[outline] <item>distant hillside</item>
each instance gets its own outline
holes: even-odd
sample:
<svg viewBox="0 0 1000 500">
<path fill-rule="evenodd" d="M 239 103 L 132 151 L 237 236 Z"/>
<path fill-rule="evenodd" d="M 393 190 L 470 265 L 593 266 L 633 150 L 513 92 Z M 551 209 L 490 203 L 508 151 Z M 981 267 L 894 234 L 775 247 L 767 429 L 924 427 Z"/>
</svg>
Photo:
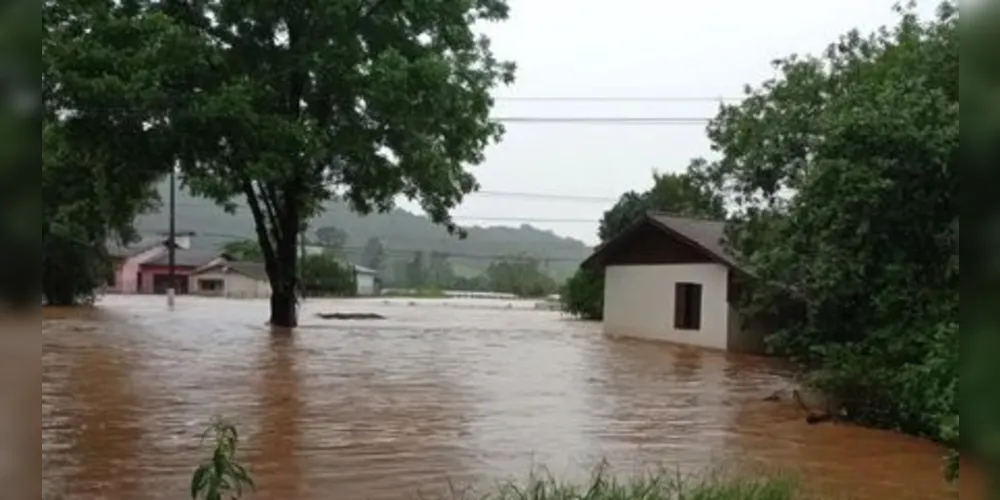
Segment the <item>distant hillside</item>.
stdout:
<svg viewBox="0 0 1000 500">
<path fill-rule="evenodd" d="M 525 253 L 543 260 L 552 276 L 560 280 L 569 277 L 578 265 L 590 253 L 590 247 L 578 240 L 561 236 L 525 224 L 518 228 L 500 227 L 468 227 L 468 238 L 460 240 L 424 217 L 398 209 L 389 213 L 360 216 L 349 210 L 345 204 L 338 202 L 327 203 L 325 212 L 310 222 L 310 237 L 315 229 L 322 227 L 335 227 L 347 233 L 345 250 L 349 257 L 356 260 L 369 237 L 383 239 L 390 261 L 411 260 L 417 251 L 429 252 L 436 251 L 449 253 L 456 273 L 467 276 L 480 273 L 498 256 Z M 234 215 L 228 214 L 209 200 L 194 197 L 181 189 L 177 196 L 177 229 L 197 231 L 196 246 L 218 248 L 224 243 L 235 239 L 254 238 L 253 220 L 248 208 L 241 206 Z M 136 221 L 136 228 L 142 235 L 165 230 L 168 224 L 166 203 L 168 191 L 165 183 L 158 187 L 163 203 L 159 210 L 140 216 Z"/>
</svg>

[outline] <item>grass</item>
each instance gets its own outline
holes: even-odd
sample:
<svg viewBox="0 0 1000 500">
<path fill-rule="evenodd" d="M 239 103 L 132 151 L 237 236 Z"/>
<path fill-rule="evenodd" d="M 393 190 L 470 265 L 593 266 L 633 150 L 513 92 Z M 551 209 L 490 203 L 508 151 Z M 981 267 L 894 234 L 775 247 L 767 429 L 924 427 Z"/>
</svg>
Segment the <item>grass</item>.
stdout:
<svg viewBox="0 0 1000 500">
<path fill-rule="evenodd" d="M 803 498 L 794 479 L 780 475 L 746 476 L 729 476 L 720 473 L 697 476 L 683 476 L 679 473 L 662 472 L 623 479 L 608 475 L 605 467 L 601 467 L 587 483 L 579 484 L 561 482 L 547 474 L 533 474 L 527 481 L 520 483 L 506 482 L 483 494 L 461 493 L 451 492 L 453 500 L 705 500 L 790 500 Z"/>
<path fill-rule="evenodd" d="M 504 482 L 484 494 L 458 491 L 452 488 L 449 500 L 788 500 L 803 499 L 795 480 L 786 476 L 763 473 L 744 476 L 729 475 L 719 472 L 697 476 L 684 476 L 677 472 L 665 471 L 622 479 L 609 474 L 606 464 L 602 464 L 587 482 L 579 484 L 561 482 L 546 472 L 534 472 L 524 483 Z M 190 495 L 194 500 L 240 500 L 245 489 L 254 490 L 254 483 L 249 473 L 236 459 L 238 436 L 236 427 L 217 418 L 206 432 L 204 438 L 214 437 L 214 447 L 211 457 L 196 469 L 192 477 Z"/>
</svg>

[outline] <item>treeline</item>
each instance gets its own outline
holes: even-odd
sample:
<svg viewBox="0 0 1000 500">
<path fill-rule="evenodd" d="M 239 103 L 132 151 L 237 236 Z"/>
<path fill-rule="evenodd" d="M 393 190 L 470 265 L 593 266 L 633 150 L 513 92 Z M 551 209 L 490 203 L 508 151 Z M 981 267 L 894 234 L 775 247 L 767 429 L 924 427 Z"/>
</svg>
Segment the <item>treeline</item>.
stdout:
<svg viewBox="0 0 1000 500">
<path fill-rule="evenodd" d="M 793 56 L 774 63 L 779 76 L 749 90 L 741 103 L 723 106 L 707 129 L 718 160 L 695 162 L 686 174 L 657 177 L 649 192 L 626 194 L 604 217 L 599 236 L 605 242 L 640 211 L 651 208 L 701 216 L 728 217 L 728 241 L 733 252 L 754 275 L 740 306 L 749 315 L 768 314 L 786 304 L 798 304 L 799 314 L 778 317 L 768 343 L 771 351 L 796 361 L 808 373 L 808 381 L 844 402 L 845 415 L 856 422 L 916 434 L 959 447 L 959 219 L 957 203 L 959 156 L 959 82 L 958 5 L 946 1 L 932 21 L 921 21 L 913 11 L 901 9 L 898 25 L 870 34 L 849 32 L 818 57 Z M 580 272 L 568 285 L 565 295 L 566 308 L 583 317 L 600 318 L 601 277 Z M 725 213 L 721 201 L 727 199 L 730 213 Z"/>
<path fill-rule="evenodd" d="M 389 251 L 381 240 L 370 237 L 358 258 L 360 265 L 376 272 L 378 284 L 383 288 L 394 288 L 420 290 L 430 293 L 446 290 L 481 291 L 509 293 L 522 297 L 542 297 L 558 292 L 558 285 L 547 270 L 543 261 L 528 255 L 501 256 L 491 262 L 485 272 L 471 276 L 463 276 L 456 272 L 449 254 L 442 252 L 413 252 L 411 257 L 390 259 Z M 313 295 L 352 295 L 356 287 L 355 276 L 344 246 L 349 236 L 343 231 L 333 227 L 317 228 L 303 243 L 308 250 L 301 264 L 303 292 Z M 263 262 L 263 256 L 259 244 L 251 240 L 237 240 L 224 245 L 223 251 L 236 259 Z"/>
</svg>

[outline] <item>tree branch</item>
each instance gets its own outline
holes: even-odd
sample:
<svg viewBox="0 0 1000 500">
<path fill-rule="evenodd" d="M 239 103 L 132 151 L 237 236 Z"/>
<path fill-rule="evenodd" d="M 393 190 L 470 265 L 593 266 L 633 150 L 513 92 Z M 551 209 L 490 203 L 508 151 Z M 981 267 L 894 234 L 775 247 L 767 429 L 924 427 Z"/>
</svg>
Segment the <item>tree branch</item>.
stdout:
<svg viewBox="0 0 1000 500">
<path fill-rule="evenodd" d="M 262 210 L 256 193 L 250 181 L 243 181 L 242 188 L 246 197 L 253 216 L 255 220 L 255 228 L 260 246 L 265 260 L 265 267 L 267 268 L 269 276 L 273 276 L 275 257 L 275 251 L 271 240 L 266 230 L 266 217 Z"/>
</svg>

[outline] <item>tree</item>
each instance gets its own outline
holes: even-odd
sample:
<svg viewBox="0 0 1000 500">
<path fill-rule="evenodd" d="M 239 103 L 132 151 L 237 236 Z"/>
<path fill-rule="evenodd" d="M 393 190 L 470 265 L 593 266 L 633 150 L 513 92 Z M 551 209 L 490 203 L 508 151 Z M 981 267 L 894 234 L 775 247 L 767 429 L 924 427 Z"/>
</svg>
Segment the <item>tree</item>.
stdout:
<svg viewBox="0 0 1000 500">
<path fill-rule="evenodd" d="M 662 174 L 654 172 L 652 188 L 642 193 L 630 191 L 622 195 L 614 206 L 605 212 L 600 223 L 598 235 L 602 243 L 612 239 L 623 231 L 633 222 L 648 211 L 661 211 L 683 216 L 721 220 L 726 217 L 725 201 L 720 190 L 716 189 L 707 177 L 705 160 L 695 158 L 685 172 L 676 174 L 672 173 Z"/>
<path fill-rule="evenodd" d="M 195 192 L 225 204 L 237 196 L 245 197 L 252 213 L 272 290 L 270 323 L 281 326 L 296 326 L 297 243 L 303 222 L 316 213 L 322 201 L 340 195 L 359 213 L 390 210 L 399 194 L 417 200 L 434 221 L 460 233 L 448 212 L 478 185 L 465 166 L 482 162 L 484 147 L 500 138 L 503 127 L 489 117 L 494 85 L 512 82 L 514 65 L 498 61 L 492 54 L 488 39 L 476 36 L 470 26 L 479 21 L 498 21 L 507 18 L 508 6 L 503 0 L 447 0 L 433 4 L 377 1 L 293 0 L 279 6 L 261 1 L 209 0 L 202 2 L 167 2 L 164 10 L 187 31 L 199 33 L 206 70 L 190 79 L 197 82 L 173 119 L 183 129 L 181 157 L 187 181 Z"/>
<path fill-rule="evenodd" d="M 353 267 L 341 262 L 331 255 L 312 255 L 306 256 L 301 265 L 302 277 L 302 286 L 306 294 L 314 296 L 352 296 L 357 292 L 356 279 Z"/>
<path fill-rule="evenodd" d="M 428 269 L 428 282 L 433 288 L 440 289 L 446 289 L 451 287 L 454 283 L 456 277 L 449 261 L 449 255 L 443 252 L 433 251 L 431 254 Z"/>
<path fill-rule="evenodd" d="M 381 240 L 375 237 L 371 237 L 367 241 L 362 253 L 361 261 L 363 266 L 376 271 L 381 274 L 384 270 L 386 253 L 385 248 Z"/>
<path fill-rule="evenodd" d="M 315 231 L 315 235 L 318 242 L 327 249 L 336 252 L 341 252 L 346 244 L 348 236 L 346 232 L 334 227 L 321 227 Z"/>
<path fill-rule="evenodd" d="M 720 220 L 726 217 L 725 200 L 722 192 L 710 180 L 707 162 L 696 158 L 684 173 L 653 174 L 653 186 L 648 190 L 641 193 L 630 191 L 622 195 L 614 206 L 605 212 L 600 223 L 598 234 L 602 244 L 618 236 L 647 211 L 661 211 L 685 216 Z M 583 319 L 602 320 L 604 279 L 600 273 L 580 268 L 562 288 L 561 295 L 563 310 Z"/>
<path fill-rule="evenodd" d="M 423 252 L 416 252 L 412 260 L 405 266 L 405 274 L 406 286 L 410 288 L 421 288 L 427 285 L 427 273 L 425 261 L 425 257 Z"/>
<path fill-rule="evenodd" d="M 42 288 L 49 304 L 67 304 L 91 297 L 96 287 L 105 282 L 108 263 L 105 246 L 109 238 L 127 241 L 135 237 L 131 226 L 135 216 L 156 200 L 151 185 L 171 170 L 175 159 L 176 125 L 168 119 L 178 95 L 178 82 L 185 82 L 202 61 L 191 33 L 180 29 L 148 3 L 137 1 L 103 3 L 47 0 L 42 3 L 42 44 L 41 71 L 43 104 L 42 133 L 43 247 Z"/>
<path fill-rule="evenodd" d="M 491 263 L 486 273 L 492 291 L 504 293 L 511 293 L 521 297 L 542 297 L 553 293 L 557 287 L 553 279 L 541 270 L 539 259 L 527 256 L 522 255 L 503 257 Z"/>
<path fill-rule="evenodd" d="M 922 23 L 913 12 L 902 10 L 898 25 L 867 36 L 853 31 L 831 46 L 822 57 L 791 57 L 775 63 L 780 76 L 750 90 L 742 103 L 724 107 L 709 128 L 709 135 L 721 159 L 706 168 L 707 177 L 727 190 L 738 205 L 729 237 L 735 251 L 758 279 L 749 286 L 744 309 L 750 314 L 774 309 L 791 299 L 803 305 L 804 313 L 783 318 L 769 342 L 776 352 L 788 355 L 810 370 L 812 382 L 844 399 L 849 417 L 865 423 L 943 439 L 947 421 L 957 425 L 959 264 L 957 204 L 959 145 L 959 63 L 957 5 L 946 2 L 935 20 Z"/>
<path fill-rule="evenodd" d="M 223 252 L 236 260 L 242 261 L 259 262 L 263 262 L 263 256 L 258 242 L 253 240 L 235 240 L 227 243 L 223 245 Z"/>
</svg>

